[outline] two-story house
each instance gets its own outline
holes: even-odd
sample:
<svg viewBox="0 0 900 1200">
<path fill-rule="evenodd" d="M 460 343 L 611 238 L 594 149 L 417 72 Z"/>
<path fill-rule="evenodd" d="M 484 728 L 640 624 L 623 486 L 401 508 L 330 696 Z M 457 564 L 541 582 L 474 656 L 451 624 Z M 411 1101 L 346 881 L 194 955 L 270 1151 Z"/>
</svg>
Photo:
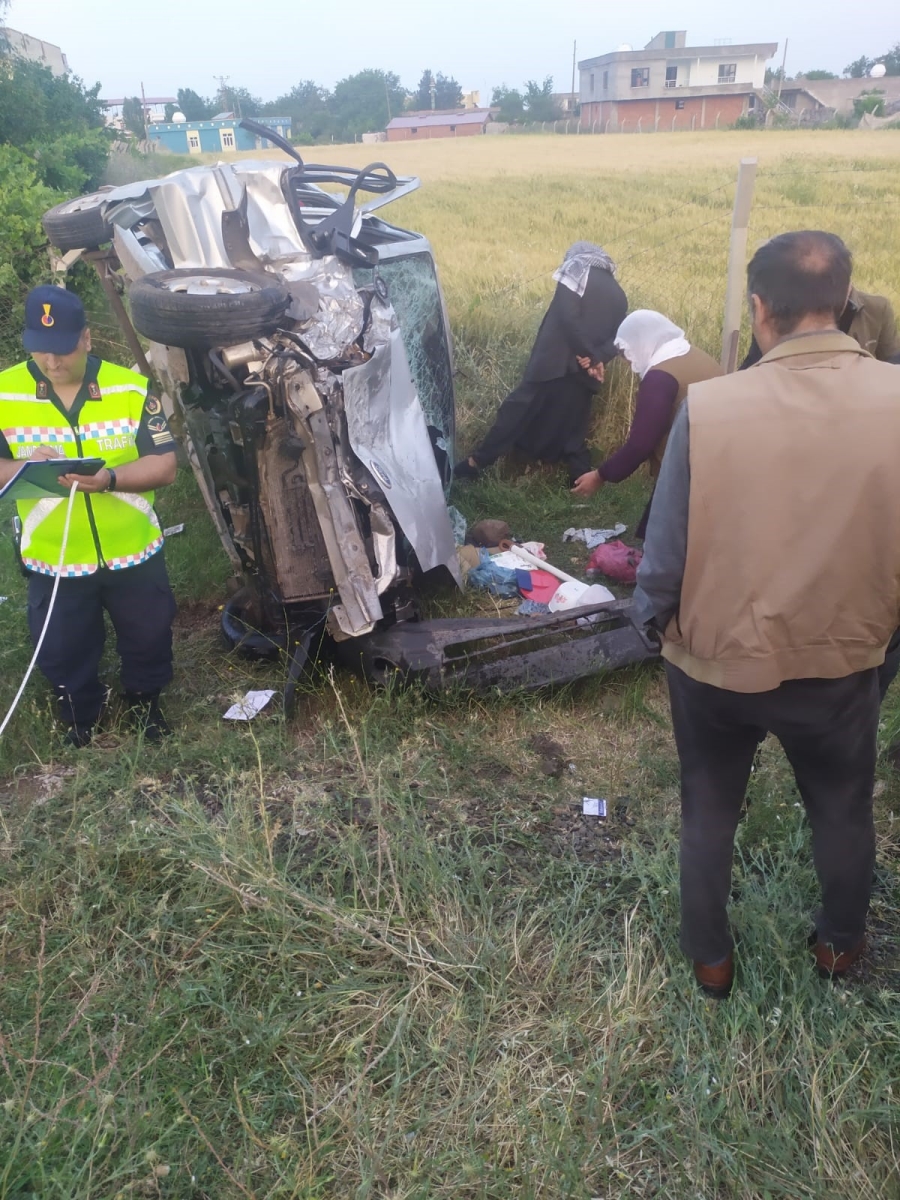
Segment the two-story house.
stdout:
<svg viewBox="0 0 900 1200">
<path fill-rule="evenodd" d="M 778 43 L 687 47 L 685 30 L 658 33 L 641 52 L 625 48 L 579 63 L 582 125 L 609 132 L 644 132 L 725 127 L 763 103 L 766 63 L 777 51 Z"/>
</svg>

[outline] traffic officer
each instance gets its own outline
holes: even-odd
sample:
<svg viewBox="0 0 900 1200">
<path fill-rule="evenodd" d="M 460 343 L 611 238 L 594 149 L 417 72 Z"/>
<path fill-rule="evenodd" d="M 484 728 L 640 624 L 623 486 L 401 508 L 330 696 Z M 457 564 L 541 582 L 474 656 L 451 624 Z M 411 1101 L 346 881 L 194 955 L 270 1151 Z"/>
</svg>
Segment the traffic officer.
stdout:
<svg viewBox="0 0 900 1200">
<path fill-rule="evenodd" d="M 160 691 L 172 678 L 172 623 L 176 609 L 164 562 L 162 530 L 153 507 L 154 488 L 172 483 L 176 474 L 175 443 L 159 401 L 142 375 L 91 355 L 91 337 L 81 300 L 61 287 L 43 286 L 33 289 L 26 298 L 23 343 L 32 359 L 0 372 L 0 486 L 7 484 L 26 459 L 100 457 L 106 465 L 95 475 L 60 474 L 61 485 L 77 484 L 56 603 L 37 663 L 54 688 L 69 744 L 80 747 L 91 741 L 107 695 L 97 673 L 105 642 L 104 609 L 109 613 L 116 633 L 125 703 L 130 718 L 151 742 L 171 732 L 158 705 Z M 67 499 L 19 500 L 22 561 L 29 574 L 28 615 L 31 636 L 36 643 L 45 622 L 61 551 Z"/>
</svg>

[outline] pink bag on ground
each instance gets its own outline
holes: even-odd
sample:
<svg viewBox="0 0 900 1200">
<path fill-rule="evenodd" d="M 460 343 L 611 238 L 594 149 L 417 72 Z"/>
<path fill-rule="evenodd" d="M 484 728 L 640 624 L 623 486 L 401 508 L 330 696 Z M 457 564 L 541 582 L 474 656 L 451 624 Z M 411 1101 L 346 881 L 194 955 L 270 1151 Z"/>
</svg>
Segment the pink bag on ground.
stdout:
<svg viewBox="0 0 900 1200">
<path fill-rule="evenodd" d="M 636 582 L 637 569 L 643 556 L 643 551 L 626 545 L 622 541 L 617 540 L 599 546 L 591 553 L 586 572 L 589 577 L 600 574 L 621 583 L 632 584 Z"/>
</svg>

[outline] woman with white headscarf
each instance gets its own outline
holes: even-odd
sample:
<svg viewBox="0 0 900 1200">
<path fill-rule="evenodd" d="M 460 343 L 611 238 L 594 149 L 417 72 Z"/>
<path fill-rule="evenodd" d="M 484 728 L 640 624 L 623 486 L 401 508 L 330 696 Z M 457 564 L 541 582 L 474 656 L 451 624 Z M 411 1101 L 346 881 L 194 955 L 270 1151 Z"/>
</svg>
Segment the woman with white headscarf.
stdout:
<svg viewBox="0 0 900 1200">
<path fill-rule="evenodd" d="M 586 443 L 593 397 L 603 379 L 603 365 L 616 356 L 615 334 L 627 310 L 627 297 L 615 278 L 615 263 L 601 247 L 587 241 L 571 245 L 554 277 L 557 282 L 555 295 L 542 322 L 520 385 L 503 401 L 491 430 L 469 457 L 456 464 L 453 472 L 456 479 L 473 478 L 483 469 L 514 449 L 535 461 L 566 463 L 572 483 L 590 467 L 590 456 Z"/>
<path fill-rule="evenodd" d="M 721 367 L 710 355 L 689 343 L 683 330 L 659 312 L 648 310 L 636 310 L 625 318 L 616 335 L 615 343 L 641 381 L 637 394 L 634 417 L 627 441 L 596 470 L 582 474 L 571 491 L 578 496 L 591 496 L 607 482 L 617 483 L 632 475 L 642 463 L 647 462 L 653 479 L 658 475 L 669 434 L 678 408 L 691 385 L 723 374 Z M 643 539 L 650 510 L 649 503 L 636 531 L 636 537 Z"/>
</svg>

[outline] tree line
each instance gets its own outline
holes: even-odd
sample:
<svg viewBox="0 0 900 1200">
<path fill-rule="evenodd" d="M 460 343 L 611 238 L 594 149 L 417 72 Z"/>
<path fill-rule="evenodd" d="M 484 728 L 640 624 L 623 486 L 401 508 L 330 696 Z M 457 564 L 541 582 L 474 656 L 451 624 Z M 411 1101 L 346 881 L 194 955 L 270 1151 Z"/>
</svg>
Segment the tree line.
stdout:
<svg viewBox="0 0 900 1200">
<path fill-rule="evenodd" d="M 190 88 L 178 88 L 177 102 L 166 106 L 165 120 L 171 121 L 178 110 L 190 121 L 208 120 L 226 110 L 240 117 L 287 117 L 291 119 L 293 140 L 300 145 L 334 141 L 352 141 L 365 132 L 383 130 L 391 118 L 407 112 L 454 109 L 463 105 L 463 91 L 456 78 L 426 69 L 412 92 L 403 87 L 397 73 L 369 68 L 339 81 L 332 91 L 312 80 L 304 80 L 273 100 L 266 101 L 246 88 L 223 81 L 216 95 L 207 97 Z M 553 79 L 549 76 L 541 83 L 530 79 L 520 90 L 502 85 L 492 90 L 491 105 L 498 108 L 500 121 L 552 121 L 560 115 L 553 99 Z M 144 120 L 140 99 L 130 98 L 124 106 L 123 118 L 126 128 L 139 139 L 145 137 Z"/>
</svg>

